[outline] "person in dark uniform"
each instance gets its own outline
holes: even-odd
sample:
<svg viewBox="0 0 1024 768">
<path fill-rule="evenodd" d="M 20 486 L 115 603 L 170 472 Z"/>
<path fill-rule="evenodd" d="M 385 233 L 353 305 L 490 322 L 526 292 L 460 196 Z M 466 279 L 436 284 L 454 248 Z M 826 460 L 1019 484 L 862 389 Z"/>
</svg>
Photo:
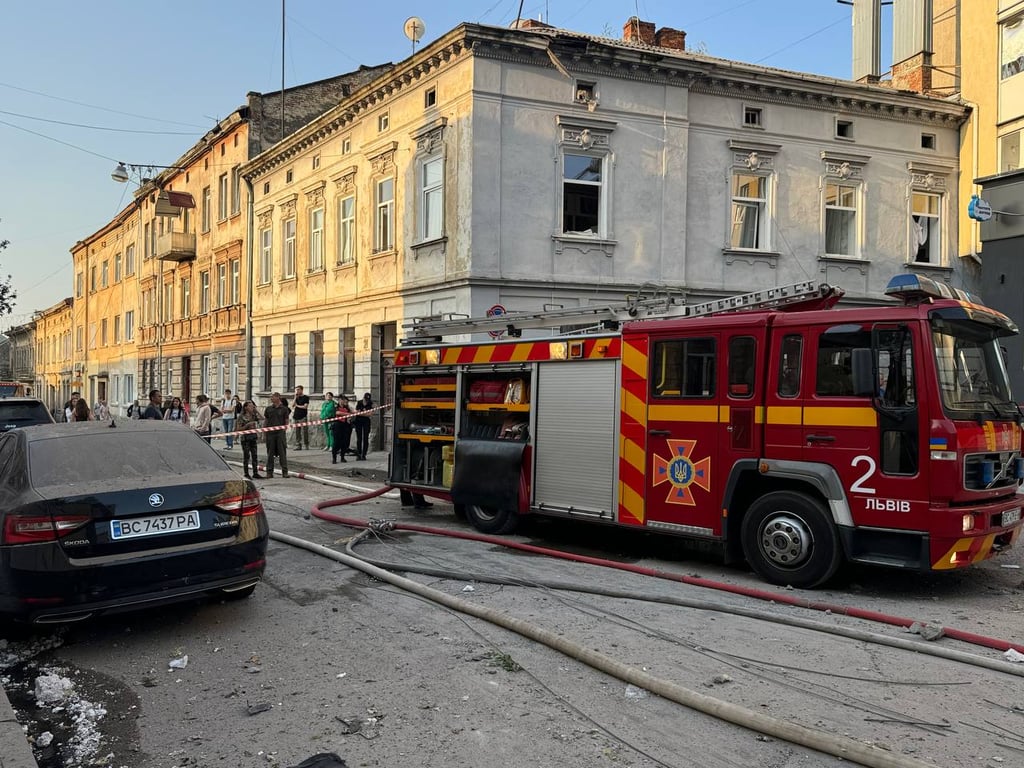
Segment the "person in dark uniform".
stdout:
<svg viewBox="0 0 1024 768">
<path fill-rule="evenodd" d="M 287 455 L 287 440 L 286 429 L 277 429 L 266 432 L 266 447 L 267 451 L 266 476 L 271 479 L 274 475 L 275 457 L 279 459 L 282 477 L 288 478 Z M 288 427 L 291 410 L 284 402 L 280 393 L 275 392 L 271 396 L 271 405 L 267 406 L 264 413 L 264 427 Z"/>
</svg>

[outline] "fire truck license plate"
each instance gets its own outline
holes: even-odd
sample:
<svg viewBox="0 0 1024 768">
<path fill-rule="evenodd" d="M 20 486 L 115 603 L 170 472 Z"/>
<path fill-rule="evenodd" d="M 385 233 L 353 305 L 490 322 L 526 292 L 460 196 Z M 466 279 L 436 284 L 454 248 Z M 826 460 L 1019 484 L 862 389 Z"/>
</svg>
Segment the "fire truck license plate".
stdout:
<svg viewBox="0 0 1024 768">
<path fill-rule="evenodd" d="M 1014 508 L 1002 512 L 1002 525 L 1004 526 L 1011 525 L 1018 522 L 1021 518 L 1021 508 Z"/>
</svg>

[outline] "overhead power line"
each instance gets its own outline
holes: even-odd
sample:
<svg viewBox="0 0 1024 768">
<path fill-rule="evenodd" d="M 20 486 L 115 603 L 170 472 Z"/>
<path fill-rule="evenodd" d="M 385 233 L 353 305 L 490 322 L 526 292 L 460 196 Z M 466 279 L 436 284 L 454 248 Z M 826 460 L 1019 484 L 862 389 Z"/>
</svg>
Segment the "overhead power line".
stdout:
<svg viewBox="0 0 1024 768">
<path fill-rule="evenodd" d="M 3 114 L 11 116 L 54 124 L 94 130 L 108 131 L 126 133 L 156 135 L 185 135 L 194 136 L 196 132 L 173 131 L 139 130 L 89 125 L 44 118 L 35 116 L 0 110 L 0 114 Z"/>
<path fill-rule="evenodd" d="M 753 62 L 758 64 L 790 49 L 811 38 L 816 36 L 841 23 L 849 23 L 849 17 L 845 16 L 791 43 Z"/>
<path fill-rule="evenodd" d="M 0 125 L 4 125 L 66 146 L 91 155 L 114 162 L 120 162 L 114 158 L 97 153 L 79 146 L 32 130 L 6 121 L 0 120 Z"/>
<path fill-rule="evenodd" d="M 178 125 L 206 130 L 205 126 L 181 122 L 160 118 L 117 110 L 57 96 L 3 82 L 0 82 L 0 86 L 27 93 L 64 102 L 121 115 L 133 117 L 154 122 Z"/>
</svg>

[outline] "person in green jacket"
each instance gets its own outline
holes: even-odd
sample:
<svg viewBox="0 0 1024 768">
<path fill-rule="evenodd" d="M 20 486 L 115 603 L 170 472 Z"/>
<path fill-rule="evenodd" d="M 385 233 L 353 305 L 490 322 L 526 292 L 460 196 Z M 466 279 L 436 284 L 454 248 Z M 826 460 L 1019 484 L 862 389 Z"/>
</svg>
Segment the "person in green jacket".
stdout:
<svg viewBox="0 0 1024 768">
<path fill-rule="evenodd" d="M 333 418 L 337 412 L 337 403 L 332 392 L 327 392 L 323 403 L 320 410 L 320 417 L 321 421 Z M 332 423 L 323 423 L 322 426 L 325 436 L 325 446 L 322 450 L 329 451 L 333 449 L 333 442 Z"/>
</svg>

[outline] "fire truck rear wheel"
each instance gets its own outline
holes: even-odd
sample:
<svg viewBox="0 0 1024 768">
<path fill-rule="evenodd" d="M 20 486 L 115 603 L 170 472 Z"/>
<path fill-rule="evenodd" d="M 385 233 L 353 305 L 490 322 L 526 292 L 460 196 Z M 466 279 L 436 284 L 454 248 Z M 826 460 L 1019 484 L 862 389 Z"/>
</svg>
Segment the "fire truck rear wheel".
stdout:
<svg viewBox="0 0 1024 768">
<path fill-rule="evenodd" d="M 503 535 L 512 533 L 518 525 L 518 516 L 514 511 L 475 505 L 461 505 L 466 517 L 475 528 L 482 533 Z"/>
<path fill-rule="evenodd" d="M 741 529 L 741 537 L 744 554 L 752 569 L 770 583 L 805 588 L 817 587 L 828 581 L 835 574 L 842 562 L 841 550 L 836 530 L 824 505 L 818 500 L 808 495 L 789 491 L 777 491 L 763 496 L 752 504 L 744 517 Z"/>
</svg>

